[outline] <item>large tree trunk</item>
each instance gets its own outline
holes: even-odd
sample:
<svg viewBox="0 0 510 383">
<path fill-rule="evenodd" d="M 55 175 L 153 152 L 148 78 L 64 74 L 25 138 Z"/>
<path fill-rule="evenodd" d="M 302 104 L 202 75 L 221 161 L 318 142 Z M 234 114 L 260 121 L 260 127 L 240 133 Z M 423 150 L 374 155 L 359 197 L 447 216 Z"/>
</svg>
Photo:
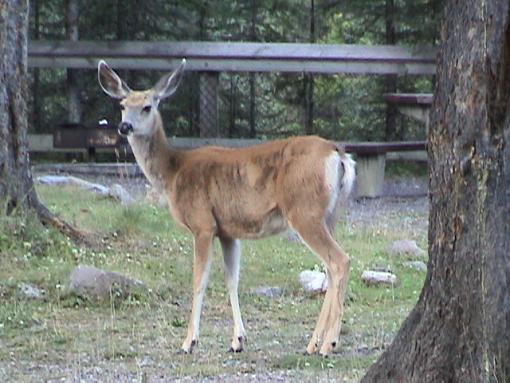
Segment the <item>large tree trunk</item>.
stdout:
<svg viewBox="0 0 510 383">
<path fill-rule="evenodd" d="M 39 202 L 34 187 L 29 162 L 27 135 L 27 99 L 28 95 L 27 78 L 27 45 L 28 23 L 28 0 L 11 0 L 0 2 L 0 214 L 23 213 L 33 208 L 44 223 L 53 225 L 77 241 L 82 241 L 86 240 L 83 234 L 55 217 Z"/>
<path fill-rule="evenodd" d="M 429 136 L 430 180 L 429 264 L 427 277 L 418 303 L 404 323 L 392 344 L 369 370 L 363 382 L 455 382 L 508 381 L 510 377 L 510 129 L 510 47 L 509 0 L 465 0 L 460 7 L 458 1 L 451 0 L 447 2 L 442 30 L 442 44 L 438 67 L 438 81 Z"/>
<path fill-rule="evenodd" d="M 1 214 L 11 213 L 13 209 L 26 210 L 35 203 L 37 203 L 37 197 L 34 191 L 29 165 L 27 146 L 27 43 L 28 7 L 28 0 L 0 2 L 0 133 L 0 180 Z"/>
</svg>

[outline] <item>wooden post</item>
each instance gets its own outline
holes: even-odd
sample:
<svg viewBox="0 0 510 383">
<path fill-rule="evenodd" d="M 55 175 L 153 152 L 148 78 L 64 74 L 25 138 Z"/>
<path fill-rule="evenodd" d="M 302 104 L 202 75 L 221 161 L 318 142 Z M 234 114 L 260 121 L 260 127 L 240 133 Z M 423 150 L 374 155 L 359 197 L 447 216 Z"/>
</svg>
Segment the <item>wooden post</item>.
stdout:
<svg viewBox="0 0 510 383">
<path fill-rule="evenodd" d="M 200 137 L 219 137 L 220 134 L 218 120 L 218 92 L 219 76 L 218 72 L 203 72 L 200 74 L 199 117 L 199 121 Z"/>
</svg>

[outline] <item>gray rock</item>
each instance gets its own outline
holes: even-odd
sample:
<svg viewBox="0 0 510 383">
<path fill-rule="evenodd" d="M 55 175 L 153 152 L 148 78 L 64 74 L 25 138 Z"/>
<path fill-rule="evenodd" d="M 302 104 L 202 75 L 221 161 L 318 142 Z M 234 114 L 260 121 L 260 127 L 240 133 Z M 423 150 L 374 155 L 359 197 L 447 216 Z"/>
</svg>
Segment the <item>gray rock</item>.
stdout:
<svg viewBox="0 0 510 383">
<path fill-rule="evenodd" d="M 87 181 L 77 177 L 70 176 L 44 175 L 46 176 L 40 176 L 36 179 L 38 183 L 46 185 L 73 185 L 100 195 L 113 198 L 119 201 L 124 205 L 132 204 L 134 201 L 133 197 L 119 184 L 115 184 L 109 188 L 103 185 Z"/>
<path fill-rule="evenodd" d="M 326 274 L 322 272 L 309 270 L 305 270 L 299 274 L 299 281 L 304 290 L 309 293 L 321 293 L 326 291 L 328 286 L 328 281 L 326 277 Z"/>
<path fill-rule="evenodd" d="M 291 229 L 289 229 L 285 234 L 288 241 L 296 243 L 302 243 L 301 237 L 298 234 L 298 233 Z"/>
<path fill-rule="evenodd" d="M 388 251 L 391 255 L 398 256 L 406 255 L 409 256 L 421 257 L 425 257 L 427 253 L 423 249 L 419 248 L 414 240 L 397 240 L 390 244 Z"/>
<path fill-rule="evenodd" d="M 420 271 L 427 271 L 427 266 L 424 262 L 420 261 L 407 261 L 409 262 L 404 262 L 404 266 L 410 268 Z"/>
<path fill-rule="evenodd" d="M 122 205 L 126 206 L 131 204 L 135 202 L 134 198 L 119 184 L 114 184 L 110 187 L 109 192 L 109 196 L 120 201 Z"/>
<path fill-rule="evenodd" d="M 70 289 L 78 295 L 94 299 L 107 299 L 113 295 L 116 297 L 125 297 L 132 293 L 145 291 L 147 287 L 140 281 L 129 278 L 118 273 L 105 271 L 92 266 L 82 265 L 78 265 L 72 272 L 70 276 Z"/>
<path fill-rule="evenodd" d="M 44 292 L 44 291 L 30 284 L 23 283 L 19 285 L 19 290 L 20 292 L 25 298 L 30 299 L 39 299 L 43 298 Z"/>
<path fill-rule="evenodd" d="M 109 190 L 108 187 L 98 184 L 89 182 L 80 178 L 72 176 L 44 175 L 46 176 L 40 176 L 36 178 L 36 181 L 41 184 L 48 185 L 73 185 L 91 191 L 95 192 L 102 195 L 108 195 Z"/>
<path fill-rule="evenodd" d="M 280 297 L 283 293 L 283 289 L 280 287 L 278 287 L 260 286 L 255 288 L 251 290 L 252 295 L 262 296 L 270 298 Z"/>
<path fill-rule="evenodd" d="M 388 285 L 392 286 L 396 285 L 397 281 L 397 276 L 391 273 L 368 270 L 365 270 L 362 274 L 361 279 L 365 284 L 369 286 L 376 285 Z"/>
</svg>

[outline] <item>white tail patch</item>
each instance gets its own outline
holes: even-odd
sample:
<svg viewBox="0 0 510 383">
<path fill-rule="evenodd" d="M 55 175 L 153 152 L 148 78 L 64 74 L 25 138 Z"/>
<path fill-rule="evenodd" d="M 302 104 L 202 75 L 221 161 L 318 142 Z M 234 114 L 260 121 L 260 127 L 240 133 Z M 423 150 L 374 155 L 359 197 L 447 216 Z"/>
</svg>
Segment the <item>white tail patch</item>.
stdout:
<svg viewBox="0 0 510 383">
<path fill-rule="evenodd" d="M 355 162 L 352 158 L 350 154 L 346 153 L 342 155 L 341 161 L 343 166 L 344 173 L 343 171 L 343 176 L 341 184 L 340 198 L 341 202 L 346 201 L 352 190 L 355 178 Z"/>
<path fill-rule="evenodd" d="M 330 213 L 334 212 L 336 207 L 339 194 L 339 173 L 340 157 L 338 152 L 334 151 L 326 158 L 325 165 L 325 181 L 327 189 L 330 191 L 330 199 L 328 204 L 327 211 Z"/>
<path fill-rule="evenodd" d="M 325 164 L 325 180 L 326 186 L 330 192 L 330 200 L 327 209 L 328 213 L 332 213 L 336 210 L 337 205 L 346 201 L 352 190 L 355 177 L 355 162 L 349 154 L 343 154 L 341 155 L 335 151 L 330 154 L 326 159 Z M 340 167 L 341 165 L 344 171 L 340 172 Z M 343 179 L 339 179 L 341 173 Z"/>
</svg>

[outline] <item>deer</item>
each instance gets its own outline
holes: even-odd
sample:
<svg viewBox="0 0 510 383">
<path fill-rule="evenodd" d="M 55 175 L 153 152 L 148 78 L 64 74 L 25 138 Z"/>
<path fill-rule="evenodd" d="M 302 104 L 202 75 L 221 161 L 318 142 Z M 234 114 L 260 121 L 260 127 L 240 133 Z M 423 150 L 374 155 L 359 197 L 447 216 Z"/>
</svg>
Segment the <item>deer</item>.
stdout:
<svg viewBox="0 0 510 383">
<path fill-rule="evenodd" d="M 277 140 L 237 149 L 208 146 L 190 150 L 179 150 L 172 148 L 164 130 L 162 118 L 158 108 L 159 103 L 175 93 L 183 77 L 186 62 L 184 58 L 175 70 L 165 75 L 150 89 L 141 91 L 131 89 L 103 59 L 98 62 L 98 82 L 107 95 L 120 102 L 121 116 L 118 131 L 121 136 L 126 136 L 137 163 L 152 186 L 162 192 L 167 200 L 170 214 L 178 225 L 191 233 L 193 240 L 192 297 L 191 314 L 181 352 L 191 353 L 198 343 L 201 312 L 209 275 L 215 237 L 219 239 L 223 253 L 224 275 L 233 316 L 233 333 L 230 351 L 241 352 L 246 342 L 246 333 L 241 314 L 238 293 L 241 249 L 240 239 L 259 239 L 293 229 L 307 246 L 325 265 L 328 286 L 316 325 L 306 349 L 306 353 L 327 356 L 338 343 L 344 309 L 344 303 L 350 268 L 350 259 L 333 237 L 333 230 L 341 208 L 351 192 L 355 178 L 355 162 L 338 144 L 316 136 L 300 136 Z"/>
</svg>

